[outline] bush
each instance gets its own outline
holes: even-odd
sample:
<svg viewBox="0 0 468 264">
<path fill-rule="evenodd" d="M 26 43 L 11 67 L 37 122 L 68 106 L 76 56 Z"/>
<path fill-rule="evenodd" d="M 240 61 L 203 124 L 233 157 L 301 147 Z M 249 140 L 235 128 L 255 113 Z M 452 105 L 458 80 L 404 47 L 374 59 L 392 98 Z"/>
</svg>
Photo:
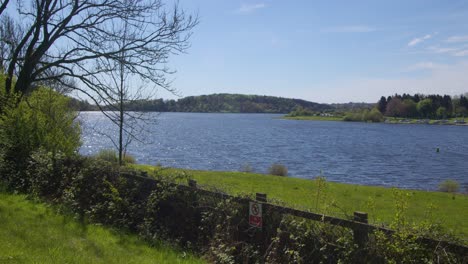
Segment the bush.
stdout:
<svg viewBox="0 0 468 264">
<path fill-rule="evenodd" d="M 26 170 L 31 159 L 32 153 L 41 149 L 51 154 L 53 158 L 58 155 L 73 155 L 77 150 L 80 145 L 80 129 L 79 125 L 76 121 L 77 113 L 68 108 L 70 99 L 51 89 L 45 88 L 38 88 L 27 96 L 12 95 L 6 96 L 4 90 L 0 91 L 1 97 L 8 101 L 3 105 L 0 117 L 0 173 L 12 188 L 19 188 L 26 191 L 30 184 L 27 180 Z"/>
<path fill-rule="evenodd" d="M 275 163 L 274 164 L 273 163 L 269 169 L 268 168 L 268 173 L 272 175 L 282 176 L 286 176 L 288 175 L 288 171 L 287 167 L 281 164 Z"/>
<path fill-rule="evenodd" d="M 313 116 L 314 114 L 315 113 L 306 108 L 299 106 L 294 111 L 290 112 L 287 116 L 291 117 L 302 116 Z"/>
<path fill-rule="evenodd" d="M 359 122 L 383 122 L 384 118 L 381 112 L 376 108 L 373 109 L 369 111 L 367 109 L 355 112 L 348 112 L 343 119 L 344 121 Z"/>
<path fill-rule="evenodd" d="M 446 180 L 439 184 L 439 191 L 444 192 L 454 193 L 459 191 L 460 187 L 460 185 L 457 181 L 451 180 Z"/>
<path fill-rule="evenodd" d="M 240 169 L 241 172 L 249 173 L 253 172 L 253 168 L 249 163 L 245 163 L 247 164 L 242 165 Z"/>
</svg>

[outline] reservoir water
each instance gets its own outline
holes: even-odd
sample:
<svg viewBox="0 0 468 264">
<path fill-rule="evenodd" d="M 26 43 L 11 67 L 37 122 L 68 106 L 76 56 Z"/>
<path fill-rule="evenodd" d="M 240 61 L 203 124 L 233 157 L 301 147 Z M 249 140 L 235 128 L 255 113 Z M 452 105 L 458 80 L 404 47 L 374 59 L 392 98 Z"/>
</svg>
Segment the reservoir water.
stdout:
<svg viewBox="0 0 468 264">
<path fill-rule="evenodd" d="M 190 169 L 228 171 L 238 171 L 248 163 L 255 172 L 265 173 L 273 163 L 281 163 L 287 167 L 290 177 L 311 179 L 321 174 L 331 181 L 356 184 L 390 186 L 413 189 L 436 190 L 441 180 L 452 179 L 458 181 L 463 189 L 468 185 L 468 127 L 454 126 L 404 125 L 319 121 L 300 121 L 279 119 L 282 115 L 262 114 L 152 113 L 148 113 L 157 121 L 144 124 L 145 130 L 139 130 L 142 141 L 133 141 L 128 148 L 128 152 L 136 158 L 138 163 Z M 80 152 L 86 155 L 91 155 L 104 148 L 113 148 L 112 141 L 102 133 L 115 138 L 117 134 L 117 128 L 99 112 L 84 112 L 80 114 L 83 130 L 83 143 Z"/>
</svg>

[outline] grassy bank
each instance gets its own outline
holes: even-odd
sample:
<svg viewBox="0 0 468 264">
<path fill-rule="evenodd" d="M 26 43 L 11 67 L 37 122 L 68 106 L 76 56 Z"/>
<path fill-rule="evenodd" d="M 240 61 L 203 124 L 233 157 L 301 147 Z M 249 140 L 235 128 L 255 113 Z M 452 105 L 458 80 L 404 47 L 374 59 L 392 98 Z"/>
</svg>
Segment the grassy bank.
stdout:
<svg viewBox="0 0 468 264">
<path fill-rule="evenodd" d="M 277 199 L 281 203 L 297 208 L 343 217 L 351 217 L 354 211 L 361 211 L 368 212 L 370 221 L 374 223 L 392 223 L 396 212 L 396 205 L 407 203 L 407 209 L 405 214 L 409 222 L 422 223 L 426 221 L 437 222 L 443 225 L 447 230 L 463 237 L 468 237 L 468 196 L 461 194 L 407 190 L 401 190 L 382 187 L 357 185 L 326 182 L 325 188 L 317 186 L 319 181 L 241 172 L 222 172 L 173 169 L 167 169 L 146 165 L 135 165 L 141 169 L 150 172 L 157 170 L 165 174 L 170 174 L 176 172 L 184 172 L 194 179 L 204 188 L 216 188 L 231 194 L 253 194 L 257 192 L 266 193 L 270 199 Z"/>
<path fill-rule="evenodd" d="M 205 263 L 191 255 L 180 251 L 176 251 L 167 246 L 163 245 L 152 247 L 135 236 L 122 234 L 97 225 L 84 225 L 68 217 L 58 215 L 51 209 L 44 205 L 27 200 L 24 195 L 13 195 L 0 192 L 0 263 Z"/>
</svg>

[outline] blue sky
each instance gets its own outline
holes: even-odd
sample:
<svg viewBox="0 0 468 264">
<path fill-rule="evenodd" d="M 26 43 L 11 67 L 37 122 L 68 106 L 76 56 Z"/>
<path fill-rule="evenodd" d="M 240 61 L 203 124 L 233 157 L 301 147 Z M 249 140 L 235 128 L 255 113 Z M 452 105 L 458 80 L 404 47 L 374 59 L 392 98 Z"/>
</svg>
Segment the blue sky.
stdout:
<svg viewBox="0 0 468 264">
<path fill-rule="evenodd" d="M 174 77 L 173 87 L 183 96 L 219 93 L 236 93 L 269 95 L 296 98 L 325 103 L 354 102 L 375 102 L 383 95 L 398 93 L 435 93 L 455 95 L 468 92 L 468 1 L 447 0 L 439 1 L 424 0 L 360 1 L 292 1 L 180 0 L 179 5 L 190 13 L 198 13 L 201 22 L 194 30 L 191 40 L 191 47 L 186 54 L 172 57 L 169 64 L 178 71 Z M 176 98 L 167 92 L 159 91 L 159 96 L 166 98 Z"/>
</svg>

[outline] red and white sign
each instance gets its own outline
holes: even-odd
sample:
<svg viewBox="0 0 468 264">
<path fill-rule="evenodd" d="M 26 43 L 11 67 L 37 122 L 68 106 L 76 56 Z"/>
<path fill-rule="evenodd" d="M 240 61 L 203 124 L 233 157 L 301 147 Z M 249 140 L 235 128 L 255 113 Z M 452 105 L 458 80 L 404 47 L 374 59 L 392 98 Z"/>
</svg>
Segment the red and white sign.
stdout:
<svg viewBox="0 0 468 264">
<path fill-rule="evenodd" d="M 253 202 L 249 202 L 249 223 L 251 226 L 261 228 L 262 226 L 262 205 L 261 203 Z"/>
</svg>

